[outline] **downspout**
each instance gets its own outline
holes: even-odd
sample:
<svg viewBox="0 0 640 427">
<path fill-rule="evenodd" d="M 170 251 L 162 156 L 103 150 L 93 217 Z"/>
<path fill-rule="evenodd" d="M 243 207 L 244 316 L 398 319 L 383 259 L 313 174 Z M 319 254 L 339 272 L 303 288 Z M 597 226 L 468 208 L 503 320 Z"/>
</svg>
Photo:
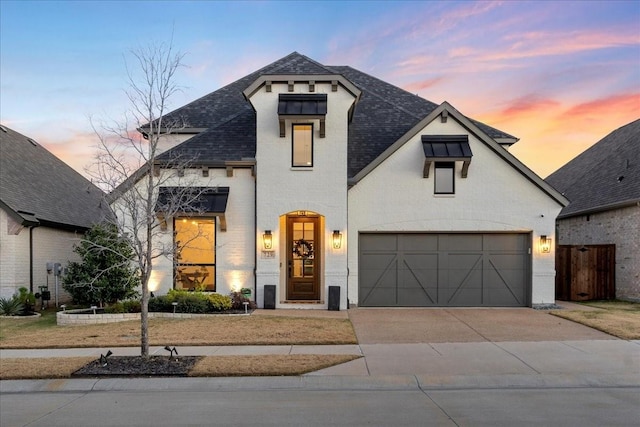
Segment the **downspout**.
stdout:
<svg viewBox="0 0 640 427">
<path fill-rule="evenodd" d="M 29 230 L 29 268 L 30 276 L 29 280 L 30 286 L 30 292 L 33 293 L 34 287 L 34 276 L 33 272 L 34 266 L 33 241 L 33 231 L 35 227 L 30 225 Z"/>
<path fill-rule="evenodd" d="M 254 170 L 254 252 L 254 269 L 253 267 L 254 280 L 253 293 L 255 300 L 256 305 L 258 304 L 257 295 L 257 253 L 258 249 L 257 226 L 257 178 L 258 180 L 257 171 L 257 164 L 253 166 Z"/>
</svg>

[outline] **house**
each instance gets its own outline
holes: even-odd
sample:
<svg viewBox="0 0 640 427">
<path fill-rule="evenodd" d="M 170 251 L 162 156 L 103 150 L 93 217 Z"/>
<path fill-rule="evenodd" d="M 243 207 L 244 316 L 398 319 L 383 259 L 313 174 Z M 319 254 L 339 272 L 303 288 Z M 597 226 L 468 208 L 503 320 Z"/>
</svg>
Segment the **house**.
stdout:
<svg viewBox="0 0 640 427">
<path fill-rule="evenodd" d="M 184 178 L 206 193 L 202 198 L 206 213 L 197 217 L 187 213 L 164 219 L 166 231 L 156 244 L 167 246 L 193 242 L 175 259 L 157 258 L 149 289 L 159 295 L 173 288 L 192 288 L 197 285 L 222 294 L 248 286 L 260 307 L 285 308 L 346 309 L 349 304 L 363 306 L 527 306 L 554 302 L 554 249 L 538 243 L 554 237 L 555 218 L 568 201 L 507 151 L 517 138 L 469 118 L 446 102 L 438 105 L 348 66 L 326 66 L 295 52 L 166 115 L 164 120 L 184 123 L 182 127 L 165 138 L 157 167 L 159 176 L 175 181 L 160 190 L 160 196 L 171 194 Z M 171 169 L 172 158 L 190 158 L 188 169 Z"/>
<path fill-rule="evenodd" d="M 0 297 L 8 298 L 22 286 L 35 293 L 48 284 L 52 300 L 64 297 L 59 278 L 60 269 L 55 269 L 56 265 L 64 266 L 70 261 L 80 261 L 72 249 L 83 232 L 99 221 L 108 213 L 108 205 L 103 201 L 104 193 L 81 175 L 33 140 L 5 126 L 0 127 Z"/>
<path fill-rule="evenodd" d="M 608 292 L 609 297 L 631 300 L 640 300 L 640 119 L 618 128 L 545 179 L 570 200 L 570 204 L 561 210 L 557 220 L 557 244 L 578 248 L 572 259 L 576 265 L 576 257 L 587 256 L 591 250 L 595 255 L 600 249 L 604 254 L 594 256 L 592 261 L 598 264 L 589 267 L 589 262 L 581 268 L 582 282 L 588 281 L 592 276 L 594 281 L 599 279 L 586 271 L 590 268 L 601 271 L 607 263 L 603 263 L 605 246 L 613 247 L 614 253 L 612 257 L 614 284 L 614 292 Z M 586 299 L 603 298 L 601 284 L 594 284 L 597 289 L 576 290 L 566 297 L 573 299 Z"/>
</svg>

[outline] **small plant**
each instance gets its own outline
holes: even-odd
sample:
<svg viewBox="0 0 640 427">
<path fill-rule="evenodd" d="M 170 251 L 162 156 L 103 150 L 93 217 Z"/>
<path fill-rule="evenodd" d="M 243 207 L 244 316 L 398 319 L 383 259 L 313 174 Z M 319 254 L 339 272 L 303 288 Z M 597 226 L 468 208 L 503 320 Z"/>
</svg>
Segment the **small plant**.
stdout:
<svg viewBox="0 0 640 427">
<path fill-rule="evenodd" d="M 208 295 L 208 301 L 212 311 L 220 312 L 229 310 L 232 306 L 232 300 L 230 296 L 218 294 L 219 293 L 213 293 Z"/>
<path fill-rule="evenodd" d="M 17 298 L 23 308 L 22 310 L 22 314 L 30 314 L 34 312 L 35 305 L 36 301 L 35 295 L 31 292 L 25 287 L 20 287 L 18 290 Z"/>
<path fill-rule="evenodd" d="M 16 316 L 23 312 L 24 307 L 16 296 L 9 298 L 0 298 L 0 315 L 5 316 Z"/>
<path fill-rule="evenodd" d="M 244 296 L 241 292 L 231 292 L 230 296 L 232 301 L 232 309 L 237 310 L 244 310 L 244 301 L 249 303 L 247 307 L 250 309 L 254 309 L 257 307 L 254 301 L 252 301 L 248 298 Z"/>
</svg>

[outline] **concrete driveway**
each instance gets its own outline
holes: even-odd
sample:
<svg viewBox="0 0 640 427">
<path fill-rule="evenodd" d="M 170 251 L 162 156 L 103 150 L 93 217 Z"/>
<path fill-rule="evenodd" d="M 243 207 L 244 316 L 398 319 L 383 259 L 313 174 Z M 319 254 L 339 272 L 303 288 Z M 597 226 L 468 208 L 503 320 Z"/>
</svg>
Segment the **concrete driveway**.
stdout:
<svg viewBox="0 0 640 427">
<path fill-rule="evenodd" d="M 360 344 L 446 343 L 485 342 L 604 340 L 612 340 L 617 338 L 585 326 L 551 315 L 546 311 L 527 308 L 489 308 L 485 309 L 469 308 L 391 308 L 355 308 L 347 311 Z"/>
</svg>

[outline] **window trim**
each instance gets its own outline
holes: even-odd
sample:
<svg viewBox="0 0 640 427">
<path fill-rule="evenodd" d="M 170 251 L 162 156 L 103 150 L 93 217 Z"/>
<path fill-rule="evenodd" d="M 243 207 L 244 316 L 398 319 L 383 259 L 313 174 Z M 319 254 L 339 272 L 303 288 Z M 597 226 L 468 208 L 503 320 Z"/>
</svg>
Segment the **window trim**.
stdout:
<svg viewBox="0 0 640 427">
<path fill-rule="evenodd" d="M 434 163 L 434 194 L 439 195 L 451 195 L 455 194 L 455 161 L 439 161 Z M 451 191 L 438 191 L 438 169 L 451 169 Z M 441 177 L 440 180 L 445 179 Z"/>
<path fill-rule="evenodd" d="M 305 170 L 313 168 L 314 164 L 314 123 L 291 123 L 291 168 L 298 169 L 305 169 Z M 301 165 L 297 165 L 294 163 L 295 141 L 295 128 L 299 126 L 309 126 L 310 128 L 311 144 L 310 151 L 310 164 Z"/>
</svg>

